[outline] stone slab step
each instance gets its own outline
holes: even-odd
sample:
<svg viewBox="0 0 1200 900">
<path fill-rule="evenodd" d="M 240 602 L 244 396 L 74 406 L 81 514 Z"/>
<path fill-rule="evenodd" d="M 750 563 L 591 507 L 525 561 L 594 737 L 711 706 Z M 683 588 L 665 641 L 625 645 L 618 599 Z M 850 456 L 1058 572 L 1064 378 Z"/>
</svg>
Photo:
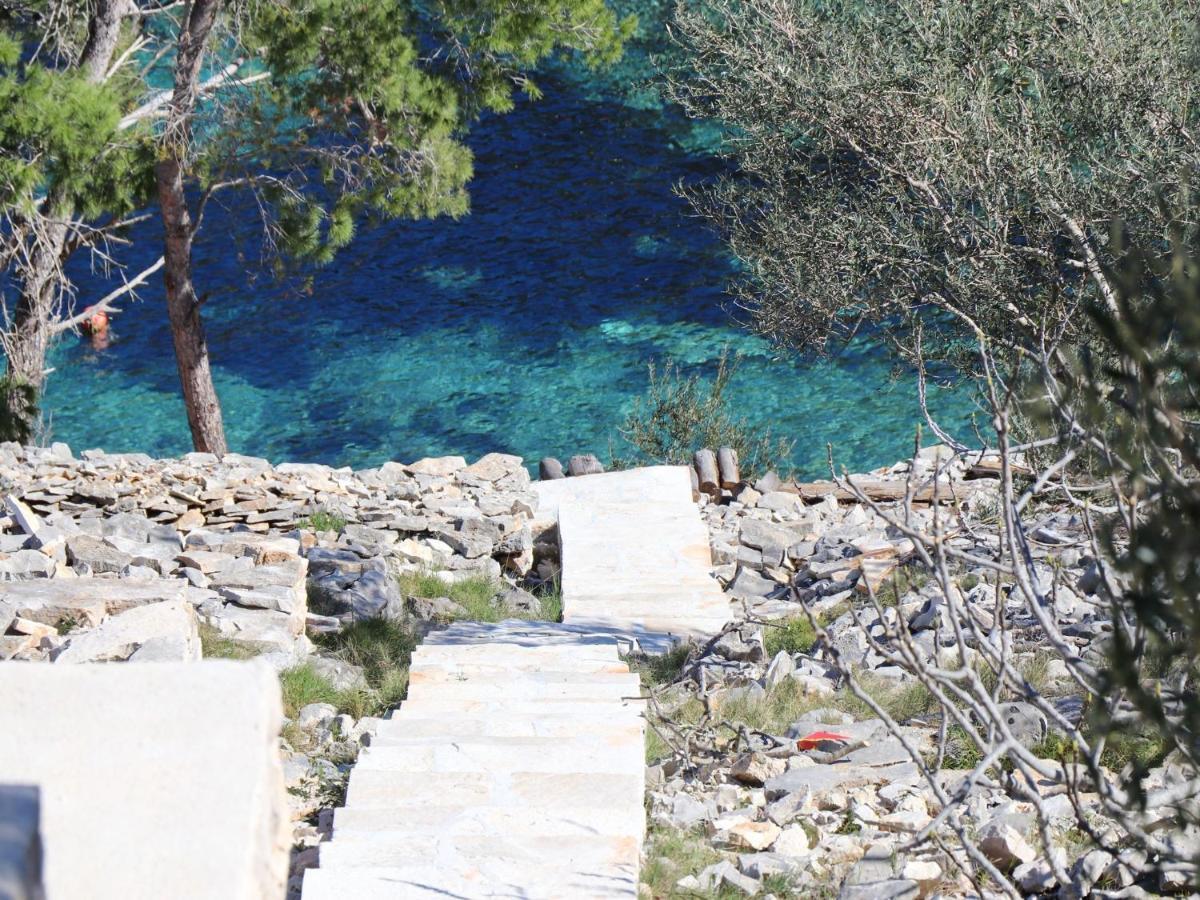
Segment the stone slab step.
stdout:
<svg viewBox="0 0 1200 900">
<path fill-rule="evenodd" d="M 469 660 L 465 659 L 440 661 L 417 659 L 410 665 L 410 681 L 415 678 L 428 681 L 455 679 L 463 677 L 497 679 L 529 678 L 542 679 L 556 678 L 569 681 L 583 681 L 611 675 L 625 675 L 629 673 L 629 667 L 623 662 L 604 660 L 584 663 L 567 658 L 557 661 L 552 660 L 538 661 L 518 657 L 507 661 Z"/>
<path fill-rule="evenodd" d="M 406 713 L 381 722 L 377 732 L 378 739 L 435 737 L 450 740 L 457 738 L 488 737 L 530 737 L 563 738 L 595 734 L 609 734 L 616 728 L 636 729 L 640 735 L 644 724 L 639 710 L 629 710 L 623 715 L 615 715 L 609 710 L 600 710 L 594 716 L 551 714 L 539 717 L 536 713 L 523 717 L 510 716 L 504 714 L 463 716 L 457 713 L 445 715 L 418 714 L 414 709 Z"/>
<path fill-rule="evenodd" d="M 613 710 L 613 716 L 622 706 L 637 711 L 644 709 L 644 701 L 632 699 L 624 701 L 618 706 L 612 698 L 570 698 L 562 699 L 548 698 L 532 700 L 524 699 L 461 699 L 436 697 L 432 698 L 414 697 L 403 702 L 410 712 L 420 712 L 425 714 L 460 715 L 468 716 L 501 713 L 516 716 L 531 716 L 543 712 L 547 714 L 574 714 L 585 717 L 595 717 Z"/>
<path fill-rule="evenodd" d="M 728 621 L 728 617 L 675 616 L 657 617 L 652 614 L 640 615 L 635 619 L 623 618 L 592 611 L 594 606 L 579 614 L 580 618 L 598 625 L 623 626 L 632 635 L 643 634 L 649 636 L 669 636 L 678 639 L 710 637 L 720 632 Z M 639 644 L 647 652 L 664 652 L 678 641 L 673 641 L 664 648 L 656 641 L 639 638 Z M 661 649 L 651 650 L 654 646 Z"/>
<path fill-rule="evenodd" d="M 491 646 L 514 646 L 532 650 L 561 649 L 565 647 L 578 649 L 609 648 L 613 646 L 611 638 L 602 634 L 593 634 L 572 624 L 512 619 L 496 623 L 459 622 L 441 630 L 429 633 L 421 647 L 439 646 L 447 644 L 485 644 Z"/>
<path fill-rule="evenodd" d="M 452 900 L 565 900 L 620 900 L 637 897 L 637 871 L 599 872 L 542 866 L 536 867 L 493 864 L 474 866 L 454 874 L 432 867 L 337 869 L 331 870 L 311 869 L 305 873 L 302 900 Z"/>
<path fill-rule="evenodd" d="M 632 682 L 608 684 L 565 684 L 557 682 L 540 683 L 521 680 L 507 684 L 480 682 L 420 682 L 408 687 L 408 703 L 470 701 L 490 703 L 504 703 L 506 707 L 520 702 L 575 703 L 621 702 L 625 697 L 641 697 L 641 684 L 635 676 Z"/>
<path fill-rule="evenodd" d="M 436 834 L 447 833 L 481 834 L 504 833 L 517 828 L 546 836 L 640 834 L 644 826 L 644 808 L 600 806 L 558 807 L 551 810 L 531 810 L 519 807 L 459 806 L 411 804 L 369 809 L 357 808 L 341 808 L 334 812 L 334 835 L 338 838 L 350 832 L 393 833 L 398 836 L 414 831 Z"/>
<path fill-rule="evenodd" d="M 321 845 L 319 853 L 320 867 L 324 869 L 413 866 L 437 863 L 452 871 L 483 861 L 519 864 L 533 869 L 542 864 L 599 871 L 621 868 L 636 871 L 641 849 L 641 841 L 635 836 L 590 835 L 558 838 L 548 845 L 545 835 L 515 832 L 489 834 L 435 835 L 411 834 L 403 841 L 395 841 L 391 835 L 349 834 Z"/>
<path fill-rule="evenodd" d="M 601 772 L 618 774 L 629 773 L 636 766 L 644 763 L 645 748 L 632 741 L 616 742 L 599 739 L 593 745 L 581 744 L 558 751 L 539 750 L 536 755 L 525 747 L 505 747 L 483 744 L 465 748 L 451 743 L 441 746 L 373 745 L 361 754 L 353 771 L 383 770 L 415 772 L 509 773 L 519 771 L 565 773 Z"/>
<path fill-rule="evenodd" d="M 639 804 L 643 802 L 643 770 L 639 768 L 637 775 L 593 774 L 553 774 L 534 772 L 516 772 L 502 778 L 472 773 L 411 773 L 356 769 L 351 774 L 345 804 L 346 808 L 376 808 L 399 804 L 411 804 L 422 800 L 432 803 L 454 805 L 523 805 L 531 809 L 552 809 L 562 806 L 578 806 L 592 804 Z"/>
</svg>

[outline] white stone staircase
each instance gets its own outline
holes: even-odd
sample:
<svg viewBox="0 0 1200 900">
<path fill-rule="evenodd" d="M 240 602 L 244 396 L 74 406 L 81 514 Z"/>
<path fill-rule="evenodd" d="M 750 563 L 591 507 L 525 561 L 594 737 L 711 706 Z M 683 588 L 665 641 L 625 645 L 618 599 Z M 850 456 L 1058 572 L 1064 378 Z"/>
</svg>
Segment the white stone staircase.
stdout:
<svg viewBox="0 0 1200 900">
<path fill-rule="evenodd" d="M 644 830 L 644 719 L 638 679 L 619 658 L 635 639 L 644 650 L 664 650 L 680 637 L 712 635 L 725 623 L 729 607 L 712 577 L 707 532 L 693 503 L 686 468 L 657 467 L 538 484 L 542 514 L 558 523 L 563 565 L 564 622 L 460 623 L 430 636 L 414 653 L 408 697 L 377 734 L 352 771 L 344 807 L 335 812 L 333 840 L 321 846 L 320 867 L 305 873 L 303 900 L 397 900 L 401 898 L 635 898 Z"/>
<path fill-rule="evenodd" d="M 635 897 L 644 821 L 643 798 L 644 734 L 638 678 L 621 661 L 613 638 L 558 624 L 509 621 L 495 625 L 459 624 L 429 637 L 414 653 L 408 699 L 381 728 L 352 771 L 345 807 L 335 812 L 333 841 L 321 846 L 320 867 L 305 874 L 304 900 L 440 897 L 602 898 Z"/>
</svg>

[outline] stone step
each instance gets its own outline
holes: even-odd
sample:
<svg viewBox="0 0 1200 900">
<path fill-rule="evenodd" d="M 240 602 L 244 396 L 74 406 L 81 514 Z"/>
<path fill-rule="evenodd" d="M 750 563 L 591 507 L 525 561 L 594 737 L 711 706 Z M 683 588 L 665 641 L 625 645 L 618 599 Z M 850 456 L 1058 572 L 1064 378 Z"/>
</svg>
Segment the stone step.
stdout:
<svg viewBox="0 0 1200 900">
<path fill-rule="evenodd" d="M 556 752 L 539 748 L 536 755 L 527 747 L 507 747 L 484 743 L 466 748 L 450 743 L 440 747 L 432 746 L 374 745 L 361 753 L 353 772 L 372 770 L 419 772 L 509 773 L 518 772 L 586 773 L 590 771 L 620 774 L 629 772 L 637 765 L 644 763 L 645 747 L 633 741 L 615 742 L 599 739 L 592 747 L 582 744 Z"/>
<path fill-rule="evenodd" d="M 578 682 L 574 683 L 526 681 L 520 678 L 508 684 L 473 680 L 428 682 L 420 681 L 409 686 L 407 703 L 416 701 L 467 700 L 512 703 L 528 700 L 555 702 L 568 702 L 575 701 L 592 702 L 607 701 L 640 696 L 640 681 L 637 676 L 627 676 L 624 680 L 598 683 Z"/>
<path fill-rule="evenodd" d="M 350 834 L 322 845 L 319 854 L 320 867 L 324 869 L 411 866 L 439 863 L 451 870 L 469 867 L 477 861 L 504 862 L 536 867 L 545 863 L 559 867 L 585 868 L 591 871 L 623 868 L 636 871 L 641 849 L 641 841 L 635 836 L 590 835 L 558 838 L 549 844 L 544 834 L 528 834 L 517 831 L 482 835 L 473 834 L 443 835 L 409 834 L 404 841 L 395 841 L 390 834 Z"/>
<path fill-rule="evenodd" d="M 576 715 L 582 718 L 595 718 L 605 715 L 615 716 L 627 711 L 635 715 L 645 709 L 645 702 L 640 700 L 626 700 L 617 708 L 612 699 L 522 699 L 516 700 L 482 699 L 413 698 L 403 702 L 411 712 L 426 715 L 432 714 L 447 717 L 501 714 L 522 717 L 536 716 L 541 712 L 551 715 Z"/>
<path fill-rule="evenodd" d="M 515 646 L 534 651 L 547 651 L 568 648 L 580 649 L 609 648 L 613 646 L 611 638 L 604 635 L 594 635 L 585 630 L 571 624 L 524 620 L 505 620 L 499 623 L 457 622 L 444 629 L 432 632 L 426 638 L 421 647 L 441 646 L 447 644 L 485 644 L 491 646 Z"/>
<path fill-rule="evenodd" d="M 476 865 L 454 873 L 433 866 L 396 868 L 310 869 L 305 873 L 302 900 L 434 900 L 500 898 L 519 900 L 619 900 L 637 897 L 637 872 L 625 870 L 598 872 L 567 867 L 554 868 L 544 864 L 532 867 L 524 864 L 495 863 Z"/>
<path fill-rule="evenodd" d="M 496 679 L 529 678 L 555 678 L 566 681 L 587 681 L 612 675 L 625 675 L 630 672 L 627 664 L 617 661 L 599 661 L 583 664 L 568 659 L 539 661 L 518 658 L 510 661 L 466 660 L 448 661 L 434 661 L 421 658 L 413 661 L 410 667 L 410 681 L 417 679 L 430 681 L 456 679 L 463 677 Z"/>
<path fill-rule="evenodd" d="M 688 616 L 682 615 L 662 617 L 651 615 L 640 616 L 636 619 L 625 619 L 596 612 L 592 606 L 578 616 L 597 625 L 615 626 L 620 623 L 631 633 L 643 632 L 650 635 L 669 635 L 681 638 L 703 638 L 710 637 L 720 632 L 728 620 L 728 617 L 718 617 Z M 639 639 L 641 646 L 648 648 L 654 645 L 644 639 Z M 656 652 L 666 652 L 661 648 Z"/>
<path fill-rule="evenodd" d="M 523 805 L 531 809 L 545 809 L 592 804 L 641 804 L 644 773 L 640 766 L 637 774 L 559 774 L 532 772 L 517 772 L 501 777 L 472 773 L 412 773 L 372 770 L 352 771 L 345 803 L 346 808 L 375 808 L 398 804 L 410 804 L 423 800 L 432 803 L 453 805 L 472 804 L 500 806 Z"/>
<path fill-rule="evenodd" d="M 635 730 L 640 734 L 644 725 L 639 710 L 625 710 L 619 716 L 602 709 L 592 716 L 555 714 L 539 716 L 535 713 L 522 717 L 499 714 L 494 715 L 480 714 L 465 717 L 458 713 L 443 715 L 418 714 L 415 710 L 383 721 L 378 728 L 376 739 L 437 737 L 452 740 L 456 738 L 525 737 L 568 738 L 579 736 L 608 734 L 619 728 Z"/>
<path fill-rule="evenodd" d="M 378 808 L 341 808 L 334 812 L 334 834 L 337 838 L 352 832 L 405 834 L 414 831 L 433 833 L 469 833 L 474 834 L 505 833 L 516 828 L 554 838 L 571 835 L 591 835 L 640 834 L 644 826 L 644 807 L 637 805 L 622 807 L 600 806 L 557 807 L 551 810 L 532 810 L 521 807 L 461 806 L 410 804 Z"/>
</svg>

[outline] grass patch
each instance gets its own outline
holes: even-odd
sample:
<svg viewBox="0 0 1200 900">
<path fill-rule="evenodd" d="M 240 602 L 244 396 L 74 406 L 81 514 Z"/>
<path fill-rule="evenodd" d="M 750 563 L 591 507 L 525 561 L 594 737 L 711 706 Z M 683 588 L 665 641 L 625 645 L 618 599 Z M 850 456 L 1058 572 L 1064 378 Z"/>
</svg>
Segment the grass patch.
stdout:
<svg viewBox="0 0 1200 900">
<path fill-rule="evenodd" d="M 680 643 L 666 653 L 655 655 L 639 655 L 626 657 L 626 661 L 631 671 L 639 675 L 643 688 L 652 688 L 669 684 L 678 679 L 689 657 L 692 648 L 690 644 Z"/>
<path fill-rule="evenodd" d="M 306 518 L 301 520 L 297 523 L 299 528 L 320 532 L 330 531 L 339 532 L 346 526 L 347 522 L 345 518 L 334 512 L 323 509 L 319 509 Z"/>
<path fill-rule="evenodd" d="M 952 723 L 947 729 L 945 751 L 943 762 L 943 768 L 962 770 L 973 770 L 983 758 L 983 754 L 962 727 Z"/>
<path fill-rule="evenodd" d="M 346 662 L 362 668 L 368 685 L 375 688 L 380 687 L 388 676 L 408 667 L 412 653 L 418 643 L 416 637 L 405 628 L 389 620 L 377 618 L 354 622 L 344 627 L 340 632 L 318 636 L 316 640 L 320 646 L 331 651 Z"/>
<path fill-rule="evenodd" d="M 1060 731 L 1051 730 L 1044 739 L 1029 749 L 1037 756 L 1044 759 L 1050 759 L 1062 762 L 1074 761 L 1076 754 L 1076 747 L 1073 741 Z"/>
<path fill-rule="evenodd" d="M 835 707 L 839 698 L 805 693 L 802 685 L 790 679 L 786 679 L 763 696 L 754 699 L 741 697 L 721 703 L 718 707 L 720 717 L 730 721 L 739 721 L 752 728 L 775 734 L 783 734 L 791 724 L 805 714 L 820 707 Z"/>
<path fill-rule="evenodd" d="M 957 583 L 960 589 L 964 594 L 970 591 L 981 583 L 981 578 L 974 573 L 968 573 L 958 579 Z"/>
<path fill-rule="evenodd" d="M 682 830 L 653 824 L 648 831 L 645 853 L 646 863 L 641 870 L 641 881 L 649 887 L 654 898 L 664 900 L 697 896 L 696 892 L 683 890 L 676 887 L 676 882 L 687 874 L 697 874 L 707 866 L 720 861 L 721 856 L 698 832 Z"/>
<path fill-rule="evenodd" d="M 308 663 L 285 670 L 279 673 L 285 713 L 289 718 L 294 718 L 300 709 L 311 703 L 331 703 L 337 706 L 338 690 L 331 682 Z"/>
<path fill-rule="evenodd" d="M 540 605 L 539 614 L 535 617 L 541 620 L 553 622 L 561 622 L 563 613 L 563 599 L 559 582 L 556 578 L 553 582 L 545 584 L 533 592 L 539 599 Z"/>
<path fill-rule="evenodd" d="M 208 659 L 213 658 L 239 660 L 251 659 L 259 655 L 259 650 L 224 636 L 214 627 L 208 624 L 203 623 L 198 626 L 203 658 Z"/>
<path fill-rule="evenodd" d="M 493 623 L 512 618 L 535 620 L 560 621 L 562 617 L 562 596 L 557 584 L 543 588 L 535 594 L 539 601 L 539 609 L 521 613 L 509 612 L 494 602 L 507 586 L 504 582 L 490 577 L 478 575 L 455 581 L 449 581 L 436 571 L 419 570 L 400 574 L 398 581 L 399 588 L 405 596 L 429 599 L 448 598 L 463 608 L 464 614 L 444 618 L 442 622 L 459 621 L 472 621 Z"/>
<path fill-rule="evenodd" d="M 811 651 L 817 640 L 816 630 L 806 614 L 792 618 L 777 620 L 766 623 L 764 630 L 764 649 L 769 660 L 783 650 L 789 654 L 801 653 L 806 654 Z M 845 603 L 840 603 L 817 615 L 817 621 L 823 629 L 850 610 L 849 606 Z"/>
<path fill-rule="evenodd" d="M 378 715 L 400 703 L 406 694 L 408 683 L 408 672 L 412 654 L 417 644 L 417 638 L 404 627 L 385 619 L 370 619 L 351 623 L 338 633 L 319 636 L 316 642 L 345 662 L 362 668 L 368 687 L 337 692 L 337 703 L 342 710 L 357 718 L 369 715 Z"/>
<path fill-rule="evenodd" d="M 451 582 L 432 571 L 421 570 L 401 574 L 398 579 L 401 592 L 406 596 L 429 599 L 448 598 L 463 607 L 465 614 L 456 618 L 468 621 L 498 622 L 507 616 L 492 602 L 502 589 L 501 582 L 485 576 L 474 576 Z"/>
<path fill-rule="evenodd" d="M 700 897 L 718 900 L 743 900 L 745 894 L 724 884 L 714 890 L 703 892 L 678 888 L 675 883 L 686 875 L 697 875 L 705 868 L 720 861 L 723 857 L 696 831 L 686 831 L 658 825 L 650 825 L 645 853 L 647 862 L 641 869 L 641 883 L 648 887 L 655 900 L 680 900 Z M 794 893 L 788 878 L 781 876 L 770 876 L 762 882 L 762 891 L 780 896 L 790 896 Z"/>
<path fill-rule="evenodd" d="M 1121 731 L 1113 731 L 1108 734 L 1104 749 L 1100 758 L 1101 764 L 1118 773 L 1131 763 L 1135 770 L 1142 771 L 1160 765 L 1171 748 L 1160 734 L 1155 732 L 1143 733 L 1132 733 Z"/>
<path fill-rule="evenodd" d="M 764 645 L 768 659 L 773 659 L 779 651 L 784 651 L 790 654 L 810 652 L 817 640 L 817 633 L 806 614 L 780 622 L 769 623 L 764 629 Z"/>
<path fill-rule="evenodd" d="M 928 583 L 930 579 L 929 573 L 923 569 L 909 565 L 897 568 L 886 582 L 877 590 L 876 595 L 881 605 L 885 607 L 896 607 L 904 597 L 911 592 L 918 591 Z"/>
</svg>

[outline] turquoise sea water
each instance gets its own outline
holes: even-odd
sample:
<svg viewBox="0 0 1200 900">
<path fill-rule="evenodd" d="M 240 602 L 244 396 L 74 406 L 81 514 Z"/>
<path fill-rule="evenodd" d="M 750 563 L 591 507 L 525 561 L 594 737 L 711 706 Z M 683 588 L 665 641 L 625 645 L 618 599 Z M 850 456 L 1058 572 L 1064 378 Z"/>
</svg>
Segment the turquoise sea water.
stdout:
<svg viewBox="0 0 1200 900">
<path fill-rule="evenodd" d="M 647 383 L 646 363 L 671 359 L 687 372 L 711 373 L 725 346 L 745 357 L 732 391 L 740 415 L 796 442 L 793 463 L 804 476 L 825 474 L 825 443 L 832 442 L 839 462 L 857 470 L 890 462 L 910 451 L 918 410 L 911 372 L 893 381 L 894 360 L 883 348 L 864 343 L 824 362 L 781 355 L 733 322 L 723 290 L 733 270 L 722 245 L 671 191 L 675 181 L 713 177 L 724 165 L 703 150 L 703 134 L 672 111 L 601 81 L 562 71 L 541 76 L 546 99 L 478 124 L 470 141 L 477 155 L 472 214 L 459 221 L 395 222 L 364 232 L 332 265 L 312 273 L 308 285 L 276 283 L 258 269 L 258 233 L 253 210 L 244 200 L 209 210 L 197 253 L 198 289 L 210 295 L 205 310 L 212 359 L 232 449 L 270 458 L 363 466 L 436 454 L 506 451 L 527 457 L 622 450 L 616 427 Z M 53 438 L 82 447 L 172 455 L 190 450 L 160 286 L 157 280 L 115 320 L 112 345 L 101 352 L 73 338 L 58 347 L 44 405 Z M 950 423 L 962 423 L 968 406 L 963 392 L 945 391 L 932 397 L 932 406 Z M 152 223 L 140 235 L 137 262 L 155 259 L 159 232 Z M 105 293 L 106 284 L 78 270 L 81 298 Z"/>
</svg>

